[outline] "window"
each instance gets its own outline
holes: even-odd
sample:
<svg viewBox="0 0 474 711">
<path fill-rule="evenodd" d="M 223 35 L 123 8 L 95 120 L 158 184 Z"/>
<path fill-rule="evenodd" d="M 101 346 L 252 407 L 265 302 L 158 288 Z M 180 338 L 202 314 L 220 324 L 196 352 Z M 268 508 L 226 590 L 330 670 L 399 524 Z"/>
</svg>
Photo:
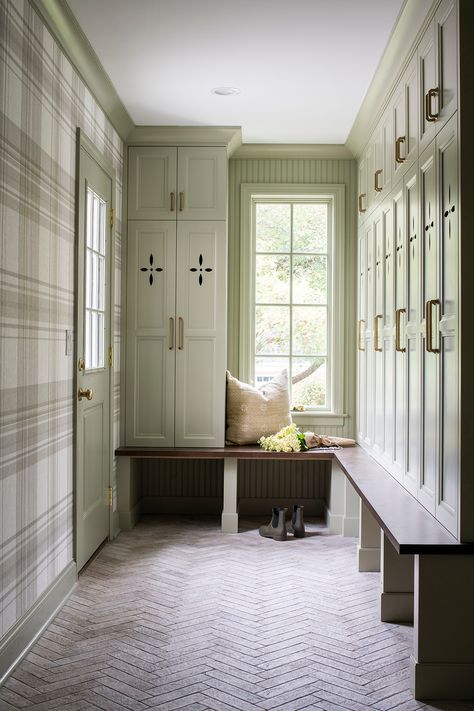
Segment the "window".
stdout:
<svg viewBox="0 0 474 711">
<path fill-rule="evenodd" d="M 86 247 L 85 269 L 86 289 L 85 330 L 85 342 L 84 346 L 86 370 L 104 368 L 105 292 L 105 252 L 106 232 L 105 225 L 107 203 L 88 186 L 87 191 Z"/>
<path fill-rule="evenodd" d="M 341 232 L 343 221 L 343 186 L 257 186 L 243 185 L 242 192 L 241 315 L 242 339 L 240 346 L 241 377 L 258 385 L 268 381 L 284 368 L 288 370 L 292 408 L 319 413 L 342 413 L 342 323 L 343 313 Z"/>
</svg>

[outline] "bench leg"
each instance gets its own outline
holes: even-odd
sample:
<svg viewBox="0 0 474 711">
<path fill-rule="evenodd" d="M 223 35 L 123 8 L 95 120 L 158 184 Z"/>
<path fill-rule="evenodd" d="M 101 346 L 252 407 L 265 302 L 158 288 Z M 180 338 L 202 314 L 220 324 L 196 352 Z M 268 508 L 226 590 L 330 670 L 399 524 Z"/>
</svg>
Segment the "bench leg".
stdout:
<svg viewBox="0 0 474 711">
<path fill-rule="evenodd" d="M 223 509 L 221 523 L 222 532 L 231 533 L 238 533 L 238 515 L 237 500 L 238 462 L 236 458 L 224 458 L 224 475 L 223 498 Z"/>
<path fill-rule="evenodd" d="M 359 572 L 376 572 L 380 571 L 381 541 L 381 530 L 379 525 L 367 507 L 361 499 L 360 502 L 360 515 L 359 536 L 358 559 L 358 568 Z"/>
<path fill-rule="evenodd" d="M 332 461 L 330 480 L 326 513 L 326 523 L 331 533 L 337 534 L 349 537 L 357 537 L 359 528 L 359 498 L 352 486 L 347 479 L 343 471 L 335 461 Z"/>
<path fill-rule="evenodd" d="M 414 561 L 413 555 L 399 555 L 383 531 L 381 537 L 381 618 L 382 622 L 413 622 Z"/>
<path fill-rule="evenodd" d="M 416 699 L 474 699 L 474 555 L 415 555 L 414 651 L 411 660 L 411 686 Z"/>
</svg>

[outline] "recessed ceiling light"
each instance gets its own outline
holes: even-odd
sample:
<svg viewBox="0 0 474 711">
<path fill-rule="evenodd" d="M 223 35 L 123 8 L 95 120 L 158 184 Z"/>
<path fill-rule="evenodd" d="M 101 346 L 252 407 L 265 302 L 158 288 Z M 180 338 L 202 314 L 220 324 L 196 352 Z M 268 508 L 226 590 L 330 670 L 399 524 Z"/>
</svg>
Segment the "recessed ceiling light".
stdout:
<svg viewBox="0 0 474 711">
<path fill-rule="evenodd" d="M 226 96 L 240 94 L 240 89 L 239 89 L 235 87 L 228 87 L 224 86 L 222 87 L 218 87 L 211 89 L 211 93 L 219 95 Z"/>
</svg>

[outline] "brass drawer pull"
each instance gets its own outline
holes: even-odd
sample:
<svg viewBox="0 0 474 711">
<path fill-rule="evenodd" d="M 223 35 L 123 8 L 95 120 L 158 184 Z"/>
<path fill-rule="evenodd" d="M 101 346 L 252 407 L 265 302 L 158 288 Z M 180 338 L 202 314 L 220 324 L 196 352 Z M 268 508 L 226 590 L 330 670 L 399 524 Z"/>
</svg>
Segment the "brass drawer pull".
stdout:
<svg viewBox="0 0 474 711">
<path fill-rule="evenodd" d="M 170 194 L 170 211 L 173 212 L 175 211 L 175 194 L 176 193 L 172 192 Z"/>
<path fill-rule="evenodd" d="M 168 348 L 169 350 L 173 350 L 174 346 L 174 320 L 171 316 L 169 319 L 168 344 Z"/>
<path fill-rule="evenodd" d="M 439 98 L 439 88 L 433 88 L 435 89 L 430 89 L 427 93 L 425 97 L 425 113 L 426 121 L 431 122 L 435 122 L 439 117 L 439 110 L 435 113 L 432 112 L 432 98 Z"/>
<path fill-rule="evenodd" d="M 406 158 L 401 156 L 401 146 L 402 142 L 404 144 L 406 140 L 406 136 L 401 136 L 396 139 L 395 150 L 395 158 L 396 162 L 400 164 L 404 162 L 405 162 Z"/>
<path fill-rule="evenodd" d="M 374 172 L 374 190 L 377 192 L 381 192 L 383 188 L 379 186 L 378 179 L 379 175 L 381 175 L 383 171 L 384 170 L 380 169 Z"/>
<path fill-rule="evenodd" d="M 379 319 L 381 319 L 384 317 L 381 315 L 376 315 L 374 318 L 374 351 L 378 352 L 382 352 L 382 348 L 379 344 Z"/>
<path fill-rule="evenodd" d="M 183 351 L 184 347 L 184 322 L 182 317 L 178 318 L 179 329 L 179 333 L 178 338 L 179 338 L 178 345 L 178 349 Z"/>
<path fill-rule="evenodd" d="M 363 209 L 362 205 L 362 201 L 366 198 L 366 193 L 361 193 L 358 197 L 358 203 L 359 213 L 365 213 L 367 208 L 365 206 Z"/>
<path fill-rule="evenodd" d="M 401 315 L 406 313 L 406 308 L 401 308 L 396 310 L 396 334 L 395 347 L 396 351 L 402 353 L 406 352 L 406 348 L 401 346 Z"/>
<path fill-rule="evenodd" d="M 432 353 L 436 354 L 440 353 L 440 348 L 433 347 L 433 333 L 432 322 L 433 306 L 437 305 L 437 306 L 441 305 L 439 299 L 433 299 L 427 301 L 425 307 L 425 322 L 426 330 L 425 343 L 426 351 Z"/>
<path fill-rule="evenodd" d="M 360 319 L 358 323 L 358 350 L 361 351 L 365 351 L 365 345 L 363 341 L 362 334 L 365 328 L 365 320 L 361 319 Z"/>
<path fill-rule="evenodd" d="M 184 192 L 180 192 L 179 195 L 179 211 L 181 211 L 181 213 L 184 209 Z"/>
</svg>

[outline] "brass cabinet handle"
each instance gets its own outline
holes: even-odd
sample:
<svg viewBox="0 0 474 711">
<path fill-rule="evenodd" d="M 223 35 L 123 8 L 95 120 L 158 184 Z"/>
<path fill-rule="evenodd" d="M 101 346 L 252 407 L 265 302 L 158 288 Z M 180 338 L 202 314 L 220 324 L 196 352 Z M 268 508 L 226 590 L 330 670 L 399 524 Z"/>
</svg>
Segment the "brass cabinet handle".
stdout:
<svg viewBox="0 0 474 711">
<path fill-rule="evenodd" d="M 173 212 L 175 211 L 175 194 L 176 193 L 172 192 L 170 194 L 170 211 Z"/>
<path fill-rule="evenodd" d="M 169 350 L 173 350 L 174 346 L 174 320 L 171 316 L 169 319 L 168 341 L 168 348 Z"/>
<path fill-rule="evenodd" d="M 431 122 L 435 122 L 439 117 L 439 110 L 435 113 L 432 112 L 432 98 L 439 98 L 439 88 L 437 87 L 428 91 L 425 97 L 425 115 L 426 121 Z"/>
<path fill-rule="evenodd" d="M 381 192 L 383 188 L 379 186 L 378 181 L 378 176 L 382 174 L 383 170 L 382 169 L 378 169 L 380 170 L 375 171 L 374 176 L 374 190 L 377 192 Z"/>
<path fill-rule="evenodd" d="M 184 322 L 182 317 L 178 317 L 179 330 L 178 339 L 179 339 L 178 344 L 178 349 L 183 351 L 184 347 Z"/>
<path fill-rule="evenodd" d="M 360 319 L 358 323 L 358 350 L 361 351 L 365 351 L 365 346 L 362 339 L 362 333 L 365 327 L 365 320 L 361 319 Z"/>
<path fill-rule="evenodd" d="M 183 211 L 184 209 L 184 192 L 180 192 L 179 195 L 179 211 Z"/>
<path fill-rule="evenodd" d="M 406 348 L 401 346 L 401 315 L 406 313 L 406 308 L 401 308 L 396 310 L 396 321 L 395 319 L 396 326 L 396 332 L 395 347 L 396 351 L 402 353 L 406 352 Z"/>
<path fill-rule="evenodd" d="M 93 392 L 92 388 L 85 389 L 81 388 L 79 388 L 78 395 L 78 400 L 83 400 L 81 399 L 86 398 L 90 402 L 93 398 Z"/>
<path fill-rule="evenodd" d="M 374 351 L 378 352 L 382 352 L 382 348 L 379 344 L 379 319 L 381 319 L 384 317 L 381 315 L 376 315 L 374 318 Z"/>
<path fill-rule="evenodd" d="M 397 163 L 401 163 L 405 162 L 406 158 L 402 157 L 400 151 L 402 142 L 404 144 L 406 140 L 406 136 L 401 136 L 396 139 L 395 150 L 395 159 Z"/>
<path fill-rule="evenodd" d="M 426 351 L 435 354 L 440 353 L 440 349 L 433 347 L 433 342 L 432 313 L 434 305 L 440 305 L 439 299 L 433 299 L 427 301 L 425 307 L 425 320 L 426 330 L 425 343 Z"/>
<path fill-rule="evenodd" d="M 363 208 L 362 205 L 362 200 L 366 198 L 366 193 L 361 193 L 358 198 L 358 205 L 359 213 L 363 213 L 366 212 L 366 207 Z"/>
</svg>

